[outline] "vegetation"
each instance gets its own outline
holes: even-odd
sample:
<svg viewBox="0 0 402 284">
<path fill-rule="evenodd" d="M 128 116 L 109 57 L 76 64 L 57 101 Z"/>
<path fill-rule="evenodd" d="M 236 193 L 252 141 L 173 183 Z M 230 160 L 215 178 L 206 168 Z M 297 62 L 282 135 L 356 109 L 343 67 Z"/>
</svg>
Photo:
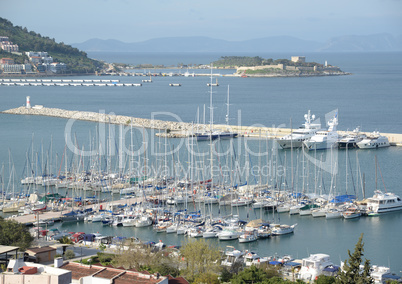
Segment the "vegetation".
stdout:
<svg viewBox="0 0 402 284">
<path fill-rule="evenodd" d="M 73 250 L 66 250 L 65 257 L 66 259 L 70 259 L 75 258 L 75 254 Z"/>
<path fill-rule="evenodd" d="M 62 244 L 73 244 L 73 241 L 67 236 L 63 236 L 63 237 L 59 239 L 59 242 Z"/>
<path fill-rule="evenodd" d="M 253 66 L 274 65 L 283 64 L 287 66 L 292 66 L 315 67 L 313 66 L 323 67 L 323 65 L 318 63 L 312 62 L 294 62 L 290 60 L 286 59 L 281 59 L 273 60 L 272 58 L 266 59 L 262 58 L 258 56 L 254 57 L 240 56 L 223 56 L 217 61 L 213 62 L 213 66 L 218 67 L 249 67 Z"/>
<path fill-rule="evenodd" d="M 220 253 L 217 247 L 208 242 L 204 239 L 197 240 L 191 240 L 186 243 L 181 250 L 181 254 L 184 260 L 185 266 L 182 270 L 182 275 L 186 277 L 189 280 L 193 280 L 197 275 L 202 274 L 210 273 L 214 274 L 218 274 L 220 270 Z"/>
<path fill-rule="evenodd" d="M 349 259 L 344 262 L 343 270 L 340 271 L 335 283 L 346 283 L 369 284 L 374 282 L 370 275 L 370 261 L 366 259 L 364 262 L 363 270 L 360 269 L 360 266 L 363 261 L 362 256 L 363 258 L 364 247 L 363 249 L 364 243 L 362 242 L 363 238 L 363 233 L 362 233 L 355 247 L 355 250 L 353 254 L 348 250 Z"/>
<path fill-rule="evenodd" d="M 54 62 L 62 62 L 67 64 L 68 72 L 75 73 L 93 73 L 103 67 L 103 63 L 96 60 L 90 59 L 88 58 L 86 53 L 63 43 L 56 43 L 55 39 L 41 36 L 40 34 L 33 31 L 28 31 L 26 27 L 15 26 L 9 21 L 3 18 L 0 18 L 0 36 L 8 36 L 11 41 L 19 46 L 19 51 L 24 54 L 27 51 L 46 51 L 49 55 L 53 57 Z M 27 59 L 25 55 L 21 56 L 2 51 L 0 53 L 0 57 L 6 57 L 13 58 L 16 63 L 24 63 Z"/>
<path fill-rule="evenodd" d="M 129 248 L 128 250 L 123 250 L 121 251 L 113 257 L 112 263 L 117 266 L 121 266 L 127 269 L 134 268 L 139 271 L 146 270 L 152 273 L 158 272 L 164 275 L 171 274 L 169 275 L 175 276 L 179 275 L 179 268 L 178 259 L 173 250 L 155 251 L 149 247 L 141 245 L 130 243 L 126 243 L 125 246 Z"/>
<path fill-rule="evenodd" d="M 0 244 L 2 245 L 19 247 L 23 251 L 30 247 L 34 239 L 29 232 L 27 227 L 23 224 L 18 223 L 14 220 L 5 220 L 0 216 Z"/>
</svg>

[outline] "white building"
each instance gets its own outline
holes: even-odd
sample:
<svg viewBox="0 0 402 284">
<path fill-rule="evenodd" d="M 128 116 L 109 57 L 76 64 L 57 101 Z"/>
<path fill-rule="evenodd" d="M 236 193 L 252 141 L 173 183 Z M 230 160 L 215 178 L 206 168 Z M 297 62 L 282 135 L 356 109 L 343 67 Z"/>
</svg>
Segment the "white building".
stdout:
<svg viewBox="0 0 402 284">
<path fill-rule="evenodd" d="M 291 61 L 297 63 L 305 63 L 306 58 L 304 57 L 306 56 L 291 56 Z"/>
<path fill-rule="evenodd" d="M 16 260 L 10 260 L 6 272 L 0 273 L 0 283 L 37 284 L 68 284 L 72 282 L 72 272 L 68 270 L 57 268 L 30 262 L 24 262 L 21 258 Z"/>
</svg>

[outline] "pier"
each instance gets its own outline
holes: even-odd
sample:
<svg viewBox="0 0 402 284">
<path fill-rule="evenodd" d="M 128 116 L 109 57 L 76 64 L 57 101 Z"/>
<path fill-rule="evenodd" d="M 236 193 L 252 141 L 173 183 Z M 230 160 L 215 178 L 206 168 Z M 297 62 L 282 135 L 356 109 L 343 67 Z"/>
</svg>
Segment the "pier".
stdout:
<svg viewBox="0 0 402 284">
<path fill-rule="evenodd" d="M 14 216 L 8 218 L 16 221 L 23 224 L 30 225 L 35 225 L 35 223 L 40 221 L 59 220 L 62 216 L 62 215 L 71 211 L 71 208 L 66 208 L 60 211 L 49 211 L 39 212 L 31 214 Z M 141 198 L 130 198 L 132 199 L 117 200 L 104 202 L 88 205 L 83 206 L 79 208 L 74 209 L 86 209 L 91 208 L 95 206 L 99 209 L 100 208 L 104 208 L 105 210 L 109 210 L 109 207 L 113 209 L 113 206 L 122 205 L 128 205 L 141 202 Z"/>
<path fill-rule="evenodd" d="M 209 129 L 210 125 L 199 124 L 195 124 L 177 121 L 168 121 L 149 119 L 139 118 L 128 116 L 107 114 L 101 113 L 81 111 L 72 111 L 56 108 L 48 108 L 41 106 L 33 106 L 31 109 L 21 105 L 21 107 L 3 111 L 0 113 L 19 115 L 37 115 L 79 120 L 90 121 L 100 123 L 104 123 L 124 125 L 143 128 L 164 130 L 165 131 L 157 134 L 159 136 L 165 136 L 169 138 L 182 138 L 187 137 L 191 134 L 192 130 L 196 131 L 202 129 Z M 229 129 L 234 132 L 238 132 L 239 136 L 247 137 L 276 139 L 291 133 L 291 129 L 287 128 L 277 128 L 235 125 L 225 125 L 217 124 L 212 127 L 218 130 L 225 130 Z M 402 146 L 402 134 L 392 133 L 381 133 L 386 136 L 392 146 Z M 337 131 L 341 135 L 346 135 L 347 131 Z M 370 135 L 370 132 L 362 132 L 362 134 Z"/>
<path fill-rule="evenodd" d="M 192 130 L 203 129 L 209 129 L 210 125 L 199 124 L 195 124 L 177 121 L 167 121 L 138 118 L 128 116 L 107 114 L 92 112 L 63 110 L 58 108 L 48 108 L 41 106 L 34 106 L 30 108 L 23 106 L 5 111 L 1 113 L 19 115 L 36 115 L 62 118 L 88 121 L 100 123 L 104 123 L 124 125 L 143 128 L 164 130 L 164 133 L 157 134 L 171 138 L 177 138 L 188 137 Z M 275 138 L 283 136 L 289 133 L 291 129 L 260 127 L 255 127 L 231 125 L 229 127 L 232 131 L 236 131 L 240 136 L 251 137 Z M 215 129 L 226 130 L 229 126 L 217 124 L 213 126 Z"/>
</svg>

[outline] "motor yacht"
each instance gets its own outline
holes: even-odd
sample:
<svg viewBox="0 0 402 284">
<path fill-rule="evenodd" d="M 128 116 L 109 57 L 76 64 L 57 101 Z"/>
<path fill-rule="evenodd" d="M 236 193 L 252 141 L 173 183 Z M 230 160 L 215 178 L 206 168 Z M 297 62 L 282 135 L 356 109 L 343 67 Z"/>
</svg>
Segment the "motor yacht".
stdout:
<svg viewBox="0 0 402 284">
<path fill-rule="evenodd" d="M 380 135 L 380 133 L 378 132 L 373 132 L 371 135 L 367 136 L 367 137 L 356 144 L 358 148 L 363 149 L 369 149 L 378 148 L 389 147 L 390 145 L 388 138 L 385 136 Z"/>
<path fill-rule="evenodd" d="M 305 146 L 310 150 L 320 150 L 329 149 L 334 147 L 337 146 L 339 137 L 337 131 L 336 132 L 336 127 L 338 124 L 337 112 L 334 117 L 334 118 L 329 121 L 328 122 L 328 130 L 321 130 L 316 132 L 316 134 L 309 139 L 304 141 Z"/>
<path fill-rule="evenodd" d="M 282 235 L 289 234 L 294 232 L 294 228 L 298 225 L 296 224 L 290 226 L 288 225 L 273 224 L 272 223 L 271 228 L 272 235 Z"/>
<path fill-rule="evenodd" d="M 307 114 L 304 115 L 305 121 L 305 122 L 302 127 L 293 131 L 292 132 L 291 134 L 284 136 L 277 140 L 277 142 L 281 147 L 283 149 L 297 148 L 301 147 L 304 141 L 309 139 L 321 128 L 321 124 L 313 124 L 312 122 L 315 118 L 315 114 L 311 115 L 310 110 L 309 110 Z"/>
<path fill-rule="evenodd" d="M 339 140 L 338 145 L 340 149 L 344 149 L 348 148 L 348 149 L 357 147 L 357 143 L 361 142 L 362 140 L 366 138 L 366 135 L 361 133 L 359 127 L 358 127 L 355 129 L 350 133 L 346 135 L 346 136 Z"/>
<path fill-rule="evenodd" d="M 310 254 L 310 256 L 302 259 L 302 265 L 299 272 L 299 279 L 300 279 L 306 282 L 310 282 L 310 281 L 314 282 L 319 275 L 324 274 L 326 268 L 330 267 L 334 267 L 334 265 L 330 259 L 330 256 L 326 254 Z M 338 268 L 337 267 L 336 272 L 340 269 Z"/>
<path fill-rule="evenodd" d="M 378 213 L 384 213 L 402 210 L 402 201 L 400 197 L 392 193 L 384 193 L 378 190 L 376 190 L 374 196 L 367 199 L 367 208 L 369 212 Z"/>
</svg>

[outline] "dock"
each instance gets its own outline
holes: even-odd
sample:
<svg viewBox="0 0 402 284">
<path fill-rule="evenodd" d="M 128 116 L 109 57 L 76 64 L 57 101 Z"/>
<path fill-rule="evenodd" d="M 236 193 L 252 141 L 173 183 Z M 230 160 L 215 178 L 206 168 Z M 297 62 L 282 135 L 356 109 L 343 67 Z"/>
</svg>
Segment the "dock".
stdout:
<svg viewBox="0 0 402 284">
<path fill-rule="evenodd" d="M 15 215 L 6 219 L 8 219 L 17 221 L 19 223 L 26 224 L 27 226 L 34 225 L 37 221 L 59 220 L 63 214 L 70 212 L 72 208 L 66 208 L 61 211 L 53 211 L 37 212 L 33 214 L 21 215 Z M 95 206 L 98 208 L 104 208 L 106 209 L 112 206 L 123 205 L 128 205 L 136 203 L 141 202 L 141 198 L 132 198 L 128 199 L 121 199 L 112 201 L 108 201 L 89 205 L 82 206 L 78 208 L 77 207 L 73 208 L 82 210 L 94 207 Z"/>
</svg>

